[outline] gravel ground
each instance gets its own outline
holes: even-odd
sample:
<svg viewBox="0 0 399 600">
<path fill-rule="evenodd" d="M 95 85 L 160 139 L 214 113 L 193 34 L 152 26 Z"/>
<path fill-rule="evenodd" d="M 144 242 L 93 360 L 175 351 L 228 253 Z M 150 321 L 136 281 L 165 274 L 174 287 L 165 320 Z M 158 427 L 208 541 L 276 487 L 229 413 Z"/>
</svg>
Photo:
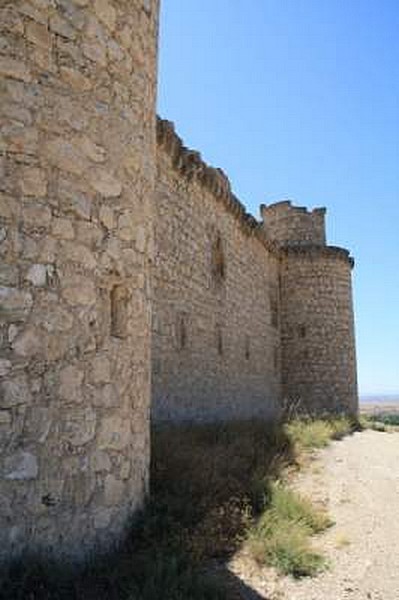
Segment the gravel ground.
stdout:
<svg viewBox="0 0 399 600">
<path fill-rule="evenodd" d="M 323 551 L 330 564 L 330 568 L 315 578 L 297 580 L 287 577 L 281 578 L 270 570 L 261 569 L 242 551 L 230 562 L 229 569 L 255 593 L 254 598 L 272 600 L 399 600 L 399 433 L 382 433 L 368 430 L 353 435 L 333 444 L 319 453 L 317 459 L 296 479 L 295 486 L 303 494 L 326 506 L 335 523 L 333 527 L 315 539 L 315 546 Z"/>
</svg>

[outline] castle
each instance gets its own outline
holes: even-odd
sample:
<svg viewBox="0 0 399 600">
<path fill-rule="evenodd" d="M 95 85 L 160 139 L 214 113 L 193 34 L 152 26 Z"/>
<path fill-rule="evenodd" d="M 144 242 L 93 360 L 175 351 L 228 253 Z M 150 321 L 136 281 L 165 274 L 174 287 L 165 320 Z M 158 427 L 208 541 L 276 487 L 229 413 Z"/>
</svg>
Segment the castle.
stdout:
<svg viewBox="0 0 399 600">
<path fill-rule="evenodd" d="M 158 0 L 14 0 L 1 3 L 0 20 L 4 40 L 0 50 L 1 96 L 0 283 L 0 554 L 3 559 L 28 549 L 80 557 L 94 547 L 104 549 L 120 539 L 129 520 L 142 507 L 149 490 L 150 423 L 277 417 L 287 402 L 310 412 L 357 413 L 356 368 L 351 283 L 352 260 L 346 250 L 325 245 L 324 209 L 306 210 L 287 201 L 261 207 L 262 221 L 248 215 L 231 190 L 223 171 L 207 166 L 198 154 L 185 148 L 169 122 L 156 119 Z"/>
</svg>

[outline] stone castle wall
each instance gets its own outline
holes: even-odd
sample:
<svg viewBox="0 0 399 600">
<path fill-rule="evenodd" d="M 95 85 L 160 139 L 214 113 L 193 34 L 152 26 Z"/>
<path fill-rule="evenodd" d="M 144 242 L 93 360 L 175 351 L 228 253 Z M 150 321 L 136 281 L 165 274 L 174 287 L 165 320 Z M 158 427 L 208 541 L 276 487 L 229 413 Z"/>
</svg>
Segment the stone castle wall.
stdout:
<svg viewBox="0 0 399 600">
<path fill-rule="evenodd" d="M 142 505 L 148 489 L 150 376 L 150 308 L 149 263 L 152 254 L 153 194 L 155 167 L 155 100 L 158 0 L 14 0 L 1 2 L 0 19 L 3 37 L 0 49 L 0 107 L 2 120 L 0 198 L 0 441 L 0 553 L 9 556 L 28 546 L 31 550 L 42 548 L 79 555 L 96 543 L 104 547 L 120 535 L 129 516 Z"/>
<path fill-rule="evenodd" d="M 277 300 L 278 286 L 278 257 L 265 241 L 254 219 L 246 214 L 243 208 L 231 193 L 228 181 L 221 171 L 209 167 L 202 162 L 198 154 L 185 150 L 169 123 L 160 121 L 158 129 L 158 166 L 156 197 L 153 328 L 153 394 L 152 413 L 155 421 L 210 420 L 259 417 L 272 418 L 278 414 L 280 394 L 280 338 Z"/>
<path fill-rule="evenodd" d="M 248 214 L 231 192 L 228 180 L 222 171 L 205 165 L 198 153 L 185 148 L 169 122 L 159 120 L 156 189 L 155 243 L 152 362 L 153 401 L 152 414 L 155 422 L 188 420 L 192 421 L 277 416 L 283 407 L 294 405 L 298 411 L 309 413 L 357 413 L 356 365 L 351 280 L 352 261 L 347 250 L 326 246 L 324 207 L 308 210 L 285 201 L 261 207 L 261 223 Z M 222 277 L 217 269 L 218 243 L 223 255 Z"/>
<path fill-rule="evenodd" d="M 151 382 L 154 423 L 277 417 L 285 399 L 316 411 L 355 413 L 357 398 L 350 269 L 353 264 L 346 251 L 325 246 L 324 209 L 310 211 L 285 202 L 262 208 L 263 223 L 248 214 L 232 192 L 225 173 L 205 164 L 198 153 L 185 148 L 170 123 L 156 119 L 155 108 L 158 0 L 4 0 L 0 6 L 0 113 L 2 124 L 0 150 L 0 560 L 28 548 L 81 558 L 92 547 L 104 549 L 120 538 L 131 516 L 142 506 L 148 491 Z"/>
</svg>

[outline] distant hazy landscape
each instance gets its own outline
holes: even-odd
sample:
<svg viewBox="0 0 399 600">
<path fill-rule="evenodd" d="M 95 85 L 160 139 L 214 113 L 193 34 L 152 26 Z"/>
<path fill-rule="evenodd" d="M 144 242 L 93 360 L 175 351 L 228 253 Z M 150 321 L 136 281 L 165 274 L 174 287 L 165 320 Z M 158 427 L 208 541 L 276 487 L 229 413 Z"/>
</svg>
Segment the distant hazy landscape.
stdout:
<svg viewBox="0 0 399 600">
<path fill-rule="evenodd" d="M 364 395 L 360 396 L 360 403 L 363 404 L 394 404 L 399 403 L 399 393 L 397 394 L 391 394 L 369 395 Z"/>
<path fill-rule="evenodd" d="M 399 413 L 399 394 L 381 394 L 379 395 L 366 395 L 360 396 L 360 412 L 367 414 L 382 414 Z"/>
</svg>

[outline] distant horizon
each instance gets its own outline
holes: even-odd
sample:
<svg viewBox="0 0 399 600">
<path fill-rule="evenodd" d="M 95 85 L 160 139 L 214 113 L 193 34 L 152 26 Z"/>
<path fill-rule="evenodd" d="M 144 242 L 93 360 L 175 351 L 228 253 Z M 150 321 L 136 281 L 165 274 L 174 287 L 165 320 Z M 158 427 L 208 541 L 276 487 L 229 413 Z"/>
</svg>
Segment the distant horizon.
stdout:
<svg viewBox="0 0 399 600">
<path fill-rule="evenodd" d="M 360 393 L 359 396 L 360 402 L 364 402 L 370 400 L 375 400 L 379 399 L 383 401 L 384 400 L 394 400 L 399 402 L 399 392 L 390 392 L 388 393 Z"/>
</svg>

